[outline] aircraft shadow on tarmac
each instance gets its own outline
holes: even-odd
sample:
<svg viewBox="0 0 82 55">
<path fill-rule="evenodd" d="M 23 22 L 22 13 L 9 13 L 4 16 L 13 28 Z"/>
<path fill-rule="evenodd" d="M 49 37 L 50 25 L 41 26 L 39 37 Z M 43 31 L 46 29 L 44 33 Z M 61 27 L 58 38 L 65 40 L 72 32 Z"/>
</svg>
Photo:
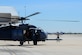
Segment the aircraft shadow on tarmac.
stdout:
<svg viewBox="0 0 82 55">
<path fill-rule="evenodd" d="M 44 46 L 46 44 L 39 44 L 35 45 L 31 44 L 23 45 L 22 46 L 20 45 L 8 44 L 6 45 L 0 45 L 1 46 L 19 46 L 24 47 L 28 46 L 26 47 L 32 46 L 30 47 L 35 46 Z"/>
<path fill-rule="evenodd" d="M 1 46 L 16 46 L 27 47 L 29 48 L 30 45 L 30 48 L 33 48 L 33 46 L 45 46 L 47 44 L 39 44 L 35 45 L 31 44 L 25 44 L 21 46 L 21 45 L 9 44 L 5 44 L 7 45 L 0 45 Z M 50 41 L 51 40 L 59 42 L 63 40 L 64 39 L 45 39 Z"/>
<path fill-rule="evenodd" d="M 59 41 L 64 40 L 62 39 L 58 38 L 60 39 L 57 38 L 55 39 L 45 39 L 48 40 L 52 40 Z"/>
<path fill-rule="evenodd" d="M 8 46 L 16 47 L 17 46 L 27 48 L 35 48 L 33 46 L 35 45 L 22 45 L 24 46 L 16 45 L 8 44 L 6 45 L 0 45 L 0 47 L 8 47 L 6 46 L 10 47 Z"/>
</svg>

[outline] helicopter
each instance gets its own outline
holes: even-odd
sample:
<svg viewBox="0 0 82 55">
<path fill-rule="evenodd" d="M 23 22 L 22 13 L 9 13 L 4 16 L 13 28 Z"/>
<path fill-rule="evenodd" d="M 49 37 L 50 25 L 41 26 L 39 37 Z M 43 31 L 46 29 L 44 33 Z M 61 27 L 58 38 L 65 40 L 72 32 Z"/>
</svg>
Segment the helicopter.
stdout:
<svg viewBox="0 0 82 55">
<path fill-rule="evenodd" d="M 30 15 L 23 17 L 19 17 L 21 16 L 16 15 L 17 12 L 12 10 L 15 10 L 11 7 L 7 6 L 4 6 L 0 7 L 1 10 L 0 11 L 0 40 L 4 40 L 15 41 L 19 41 L 21 47 L 24 43 L 24 42 L 28 41 L 29 44 L 29 41 L 33 41 L 33 45 L 37 45 L 38 40 L 39 41 L 43 41 L 47 40 L 47 33 L 46 33 L 41 29 L 37 27 L 34 25 L 29 24 L 25 24 L 24 21 L 29 20 L 30 20 L 29 17 L 39 14 L 40 14 L 40 12 L 36 12 Z M 49 21 L 53 21 L 66 22 L 78 22 L 80 21 L 75 21 L 71 20 L 73 21 L 69 20 L 46 20 Z M 15 24 L 20 23 L 18 22 L 21 21 L 21 24 L 17 25 L 12 25 Z M 14 14 L 11 12 L 9 11 L 13 11 L 15 14 Z M 7 12 L 2 12 L 2 11 L 6 11 L 7 10 Z M 8 9 L 6 9 L 7 7 Z"/>
<path fill-rule="evenodd" d="M 36 12 L 32 14 L 25 17 L 13 16 L 13 18 L 11 13 L 0 13 L 0 27 L 1 25 L 0 30 L 0 40 L 4 40 L 15 41 L 19 41 L 21 47 L 24 43 L 24 42 L 28 41 L 29 44 L 29 41 L 33 41 L 33 45 L 37 45 L 37 42 L 40 41 L 45 41 L 47 37 L 46 33 L 41 29 L 35 26 L 36 25 L 24 24 L 25 19 L 26 20 L 30 20 L 27 18 L 38 14 L 41 12 Z M 23 22 L 17 26 L 11 24 L 15 24 L 19 21 Z"/>
</svg>

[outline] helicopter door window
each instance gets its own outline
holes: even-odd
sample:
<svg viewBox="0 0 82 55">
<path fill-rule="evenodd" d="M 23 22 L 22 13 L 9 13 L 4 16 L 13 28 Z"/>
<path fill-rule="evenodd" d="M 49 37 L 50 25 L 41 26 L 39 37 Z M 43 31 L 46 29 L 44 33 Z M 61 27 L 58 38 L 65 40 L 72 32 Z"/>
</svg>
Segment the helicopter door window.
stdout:
<svg viewBox="0 0 82 55">
<path fill-rule="evenodd" d="M 24 30 L 23 34 L 24 32 L 24 37 L 29 37 L 29 31 L 28 30 Z"/>
<path fill-rule="evenodd" d="M 26 37 L 26 30 L 23 31 L 24 37 Z"/>
<path fill-rule="evenodd" d="M 24 35 L 26 32 L 26 30 L 24 30 L 23 33 Z"/>
</svg>

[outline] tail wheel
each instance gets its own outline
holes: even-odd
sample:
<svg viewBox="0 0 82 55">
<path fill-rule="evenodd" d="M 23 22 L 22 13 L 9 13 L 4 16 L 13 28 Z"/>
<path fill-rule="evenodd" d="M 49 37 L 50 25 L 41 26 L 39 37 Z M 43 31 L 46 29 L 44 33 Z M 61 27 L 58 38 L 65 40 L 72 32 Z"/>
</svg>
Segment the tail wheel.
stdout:
<svg viewBox="0 0 82 55">
<path fill-rule="evenodd" d="M 24 42 L 22 41 L 20 41 L 20 45 L 22 46 Z"/>
</svg>

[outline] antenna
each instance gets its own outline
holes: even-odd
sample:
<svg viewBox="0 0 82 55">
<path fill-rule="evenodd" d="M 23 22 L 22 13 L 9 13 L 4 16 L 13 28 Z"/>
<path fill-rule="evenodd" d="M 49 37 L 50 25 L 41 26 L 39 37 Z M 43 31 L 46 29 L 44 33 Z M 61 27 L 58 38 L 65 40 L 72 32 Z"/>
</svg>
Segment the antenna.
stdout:
<svg viewBox="0 0 82 55">
<path fill-rule="evenodd" d="M 26 16 L 26 6 L 25 4 L 24 9 L 25 15 L 23 16 Z M 26 23 L 25 22 L 25 20 L 22 20 L 22 24 Z"/>
</svg>

